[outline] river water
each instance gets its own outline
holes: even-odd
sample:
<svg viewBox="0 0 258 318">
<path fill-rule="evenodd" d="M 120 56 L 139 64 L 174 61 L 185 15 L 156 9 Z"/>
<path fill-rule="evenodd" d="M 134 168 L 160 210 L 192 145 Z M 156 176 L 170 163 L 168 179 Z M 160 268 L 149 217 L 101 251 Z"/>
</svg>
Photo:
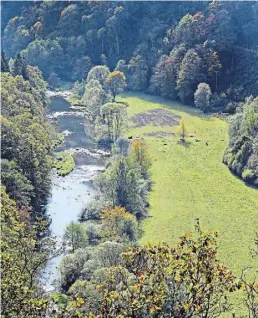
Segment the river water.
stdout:
<svg viewBox="0 0 258 318">
<path fill-rule="evenodd" d="M 61 145 L 56 148 L 56 151 L 68 151 L 72 153 L 75 161 L 75 169 L 68 175 L 64 177 L 58 176 L 53 170 L 52 177 L 52 193 L 47 206 L 47 213 L 52 220 L 50 228 L 51 235 L 56 237 L 57 241 L 61 243 L 66 226 L 72 222 L 78 220 L 78 215 L 91 199 L 94 195 L 93 180 L 100 172 L 104 170 L 106 157 L 108 154 L 101 150 L 91 138 L 90 136 L 86 135 L 84 127 L 85 121 L 83 114 L 78 111 L 74 111 L 71 106 L 63 97 L 57 96 L 52 96 L 49 108 L 49 113 L 48 117 L 59 132 L 64 132 L 65 138 Z M 57 268 L 63 256 L 64 255 L 60 255 L 49 262 L 46 271 L 47 275 L 46 288 L 49 291 L 54 289 L 54 282 L 60 276 Z"/>
</svg>

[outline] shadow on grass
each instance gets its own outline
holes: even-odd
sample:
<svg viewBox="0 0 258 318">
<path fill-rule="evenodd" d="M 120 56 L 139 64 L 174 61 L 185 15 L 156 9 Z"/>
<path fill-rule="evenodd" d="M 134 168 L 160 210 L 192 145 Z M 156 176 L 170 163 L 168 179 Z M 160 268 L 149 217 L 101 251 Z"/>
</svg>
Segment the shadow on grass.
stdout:
<svg viewBox="0 0 258 318">
<path fill-rule="evenodd" d="M 192 142 L 190 142 L 185 140 L 185 141 L 178 140 L 177 143 L 178 144 L 182 146 L 183 147 L 188 148 L 193 145 Z"/>
<path fill-rule="evenodd" d="M 131 92 L 125 92 L 119 96 L 123 98 L 128 98 L 126 97 L 135 98 L 139 98 L 147 102 L 155 104 L 159 104 L 161 106 L 170 110 L 180 111 L 181 112 L 185 112 L 190 115 L 195 116 L 208 121 L 215 117 L 210 113 L 211 114 L 204 114 L 201 110 L 194 107 L 188 106 L 178 101 L 175 101 L 164 98 L 159 96 L 153 95 L 149 95 L 145 93 L 137 92 L 129 91 Z"/>
<path fill-rule="evenodd" d="M 232 175 L 239 180 L 246 186 L 249 188 L 253 189 L 257 191 L 258 191 L 258 184 L 257 186 L 252 183 L 246 181 L 239 175 L 231 169 L 230 169 L 226 163 L 222 161 L 222 162 L 229 170 Z"/>
</svg>

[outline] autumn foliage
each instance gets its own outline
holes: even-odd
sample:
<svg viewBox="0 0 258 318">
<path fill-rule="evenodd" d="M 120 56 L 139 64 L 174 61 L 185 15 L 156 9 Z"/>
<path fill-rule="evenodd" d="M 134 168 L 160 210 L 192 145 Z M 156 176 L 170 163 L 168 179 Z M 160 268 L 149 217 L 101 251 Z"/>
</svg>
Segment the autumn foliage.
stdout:
<svg viewBox="0 0 258 318">
<path fill-rule="evenodd" d="M 112 208 L 111 207 L 104 210 L 100 218 L 102 223 L 102 238 L 105 240 L 110 239 L 108 240 L 113 240 L 120 241 L 127 238 L 131 240 L 135 240 L 137 236 L 137 224 L 136 217 L 130 213 L 126 211 L 126 209 L 120 206 L 116 206 Z"/>
<path fill-rule="evenodd" d="M 143 175 L 147 174 L 148 171 L 151 165 L 151 161 L 146 142 L 142 139 L 136 139 L 132 141 L 130 149 L 130 156 L 135 164 L 137 164 L 141 167 L 141 171 L 143 174 Z"/>
<path fill-rule="evenodd" d="M 106 79 L 106 85 L 108 89 L 110 89 L 111 92 L 113 96 L 113 102 L 115 99 L 116 95 L 123 91 L 123 90 L 126 86 L 126 78 L 123 72 L 118 71 L 114 71 L 109 74 Z"/>
<path fill-rule="evenodd" d="M 217 258 L 217 246 L 216 242 L 217 236 L 216 232 L 206 233 L 199 231 L 198 237 L 194 238 L 191 234 L 186 234 L 182 236 L 176 246 L 172 247 L 165 243 L 157 245 L 149 245 L 141 247 L 130 247 L 123 255 L 125 266 L 112 268 L 112 272 L 108 280 L 104 282 L 100 288 L 104 293 L 101 304 L 101 317 L 215 317 L 228 309 L 226 293 L 232 292 L 236 289 L 235 278 L 225 265 L 220 262 Z M 119 290 L 111 287 L 113 286 L 119 286 Z"/>
</svg>

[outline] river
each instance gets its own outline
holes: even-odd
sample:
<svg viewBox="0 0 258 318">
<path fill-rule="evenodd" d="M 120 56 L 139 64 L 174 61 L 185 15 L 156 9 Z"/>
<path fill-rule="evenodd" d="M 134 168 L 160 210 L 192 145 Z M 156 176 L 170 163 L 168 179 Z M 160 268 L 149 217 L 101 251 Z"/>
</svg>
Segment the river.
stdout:
<svg viewBox="0 0 258 318">
<path fill-rule="evenodd" d="M 64 97 L 56 95 L 52 93 L 50 99 L 49 112 L 48 116 L 52 123 L 59 132 L 63 132 L 66 136 L 62 144 L 57 147 L 55 151 L 68 151 L 72 153 L 75 161 L 75 168 L 70 174 L 64 177 L 59 177 L 53 169 L 52 176 L 52 188 L 51 195 L 47 207 L 47 213 L 52 221 L 50 227 L 51 235 L 56 237 L 57 241 L 61 243 L 66 226 L 72 222 L 78 220 L 78 215 L 91 199 L 94 195 L 93 180 L 95 176 L 104 170 L 106 157 L 108 154 L 104 151 L 98 148 L 97 144 L 92 140 L 90 136 L 86 135 L 84 127 L 85 121 L 82 113 L 78 111 L 74 111 Z M 64 255 L 60 255 L 49 262 L 46 269 L 47 277 L 45 285 L 47 291 L 54 290 L 55 281 L 59 276 L 57 268 L 61 260 Z"/>
</svg>

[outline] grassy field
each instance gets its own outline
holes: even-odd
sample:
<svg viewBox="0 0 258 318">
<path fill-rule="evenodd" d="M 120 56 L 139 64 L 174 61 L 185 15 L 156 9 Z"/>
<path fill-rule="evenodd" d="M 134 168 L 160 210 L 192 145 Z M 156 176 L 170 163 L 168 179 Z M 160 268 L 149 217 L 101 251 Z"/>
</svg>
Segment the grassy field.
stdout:
<svg viewBox="0 0 258 318">
<path fill-rule="evenodd" d="M 201 226 L 204 230 L 215 229 L 219 231 L 219 256 L 235 274 L 239 275 L 243 267 L 254 265 L 249 249 L 253 247 L 255 234 L 258 229 L 258 191 L 245 185 L 241 180 L 231 174 L 227 167 L 222 162 L 222 156 L 227 143 L 227 123 L 217 118 L 206 116 L 196 109 L 184 106 L 175 102 L 170 102 L 163 99 L 142 94 L 126 94 L 119 98 L 129 103 L 128 113 L 130 117 L 140 112 L 147 112 L 152 109 L 162 108 L 170 111 L 184 118 L 188 133 L 195 134 L 194 138 L 187 137 L 188 147 L 178 143 L 178 137 L 169 135 L 162 138 L 145 136 L 154 132 L 174 132 L 177 127 L 147 125 L 142 127 L 130 128 L 128 135 L 144 137 L 148 144 L 152 160 L 151 177 L 154 183 L 149 199 L 150 205 L 149 214 L 152 216 L 143 222 L 144 233 L 140 243 L 165 241 L 174 243 L 182 233 L 194 231 L 195 218 L 199 218 Z M 195 138 L 201 139 L 196 143 Z"/>
</svg>

